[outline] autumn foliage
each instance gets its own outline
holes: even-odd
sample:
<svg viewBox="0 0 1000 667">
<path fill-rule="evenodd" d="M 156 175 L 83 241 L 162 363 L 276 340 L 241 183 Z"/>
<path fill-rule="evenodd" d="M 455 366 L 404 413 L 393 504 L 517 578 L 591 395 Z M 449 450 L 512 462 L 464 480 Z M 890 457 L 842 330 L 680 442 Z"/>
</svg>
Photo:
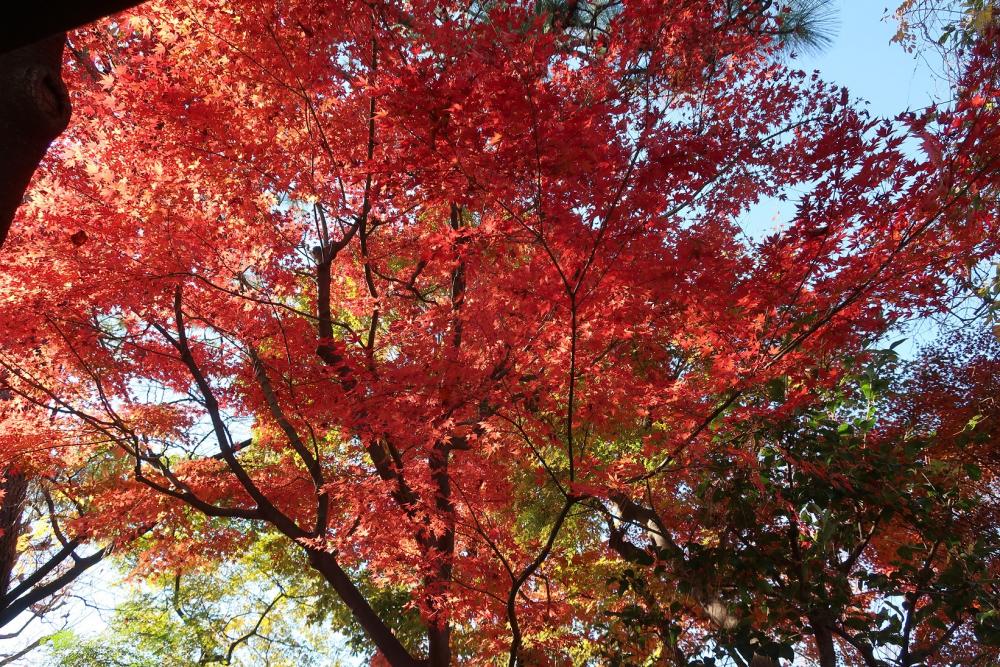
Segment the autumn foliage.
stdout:
<svg viewBox="0 0 1000 667">
<path fill-rule="evenodd" d="M 135 554 L 140 572 L 199 570 L 235 557 L 262 531 L 283 535 L 285 548 L 322 576 L 383 664 L 707 664 L 714 651 L 738 661 L 806 655 L 822 663 L 880 664 L 880 650 L 894 646 L 900 661 L 964 660 L 998 637 L 985 582 L 997 577 L 995 412 L 996 360 L 973 349 L 888 380 L 897 362 L 883 337 L 901 322 L 946 311 L 967 272 L 996 256 L 1000 117 L 996 41 L 985 37 L 970 54 L 953 105 L 887 120 L 871 117 L 849 93 L 778 58 L 783 11 L 773 3 L 677 0 L 579 3 L 307 0 L 198 2 L 155 2 L 71 36 L 64 67 L 75 115 L 35 182 L 0 255 L 1 452 L 10 470 L 47 478 L 75 506 L 71 535 Z M 788 218 L 762 232 L 761 211 L 788 200 Z M 881 602 L 903 600 L 895 616 Z"/>
</svg>

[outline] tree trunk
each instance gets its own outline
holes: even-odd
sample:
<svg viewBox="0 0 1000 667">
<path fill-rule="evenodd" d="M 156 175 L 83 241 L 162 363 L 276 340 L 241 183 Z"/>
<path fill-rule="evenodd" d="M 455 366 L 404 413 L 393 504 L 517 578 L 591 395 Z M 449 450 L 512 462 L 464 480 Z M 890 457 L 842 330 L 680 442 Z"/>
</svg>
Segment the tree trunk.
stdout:
<svg viewBox="0 0 1000 667">
<path fill-rule="evenodd" d="M 820 618 L 810 618 L 810 628 L 815 638 L 820 667 L 837 667 L 837 658 L 835 645 L 832 632 L 827 624 Z"/>
<path fill-rule="evenodd" d="M 413 658 L 382 620 L 331 555 L 323 551 L 309 550 L 308 554 L 310 563 L 331 585 L 340 598 L 347 606 L 378 649 L 392 667 L 422 667 L 424 663 Z"/>
<path fill-rule="evenodd" d="M 0 56 L 0 246 L 4 241 L 15 213 L 34 172 L 50 144 L 67 126 L 71 111 L 70 103 L 66 88 L 61 79 L 61 62 L 65 36 L 60 34 Z"/>
<path fill-rule="evenodd" d="M 26 476 L 20 473 L 12 473 L 8 472 L 0 485 L 4 493 L 3 499 L 0 505 L 0 529 L 3 533 L 0 537 L 0 600 L 6 598 L 11 586 L 14 571 L 18 558 L 17 543 L 23 529 L 22 519 L 28 484 Z"/>
<path fill-rule="evenodd" d="M 441 607 L 440 602 L 434 599 L 435 594 L 446 594 L 452 578 L 455 539 L 454 530 L 454 508 L 451 501 L 450 482 L 448 467 L 449 449 L 439 444 L 430 455 L 429 465 L 432 479 L 436 487 L 435 506 L 442 516 L 445 524 L 440 534 L 434 534 L 429 527 L 425 528 L 427 534 L 423 536 L 427 555 L 431 562 L 431 570 L 428 574 L 428 584 L 430 614 L 428 619 L 429 663 L 431 667 L 448 667 L 451 663 L 451 628 L 447 609 Z"/>
</svg>

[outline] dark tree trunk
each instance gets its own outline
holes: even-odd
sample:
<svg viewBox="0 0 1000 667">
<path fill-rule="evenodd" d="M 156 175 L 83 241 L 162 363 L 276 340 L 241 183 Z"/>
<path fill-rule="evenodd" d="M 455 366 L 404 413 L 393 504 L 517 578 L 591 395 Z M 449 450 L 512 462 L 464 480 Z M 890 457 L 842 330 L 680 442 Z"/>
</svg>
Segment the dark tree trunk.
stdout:
<svg viewBox="0 0 1000 667">
<path fill-rule="evenodd" d="M 432 479 L 436 487 L 435 505 L 444 520 L 445 526 L 441 533 L 436 535 L 428 528 L 423 540 L 432 568 L 427 581 L 429 590 L 433 593 L 444 593 L 451 582 L 455 544 L 454 507 L 451 501 L 450 480 L 448 468 L 449 449 L 439 444 L 430 455 L 429 465 Z M 447 609 L 440 608 L 439 603 L 432 599 L 429 606 L 431 612 L 428 631 L 429 647 L 429 667 L 448 667 L 451 663 L 451 627 L 447 615 Z"/>
<path fill-rule="evenodd" d="M 424 667 L 424 663 L 412 657 L 382 620 L 331 555 L 323 551 L 309 550 L 308 555 L 311 566 L 324 576 L 380 651 L 388 663 L 394 667 Z"/>
<path fill-rule="evenodd" d="M 15 213 L 34 172 L 53 139 L 63 131 L 68 123 L 71 111 L 68 94 L 61 78 L 61 61 L 65 36 L 59 34 L 22 48 L 0 55 L 0 246 L 4 241 Z"/>
<path fill-rule="evenodd" d="M 820 667 L 837 667 L 837 660 L 836 651 L 833 634 L 827 623 L 821 618 L 810 618 L 810 628 L 815 638 Z"/>
<path fill-rule="evenodd" d="M 18 560 L 17 543 L 23 529 L 22 519 L 28 483 L 27 479 L 22 473 L 12 473 L 8 472 L 0 485 L 4 493 L 3 499 L 0 505 L 0 529 L 4 533 L 0 537 L 0 600 L 5 599 L 10 589 L 14 570 Z"/>
</svg>

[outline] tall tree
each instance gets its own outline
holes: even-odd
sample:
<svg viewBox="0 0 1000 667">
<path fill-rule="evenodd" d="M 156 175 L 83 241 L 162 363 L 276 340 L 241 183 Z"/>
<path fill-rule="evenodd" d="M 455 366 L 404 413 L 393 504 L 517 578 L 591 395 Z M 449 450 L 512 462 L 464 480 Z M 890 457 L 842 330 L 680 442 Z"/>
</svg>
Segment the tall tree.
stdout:
<svg viewBox="0 0 1000 667">
<path fill-rule="evenodd" d="M 843 381 L 845 356 L 859 356 L 898 319 L 946 307 L 954 274 L 996 252 L 997 113 L 996 54 L 985 45 L 971 61 L 955 108 L 896 122 L 873 120 L 841 89 L 775 62 L 785 12 L 774 3 L 682 0 L 577 3 L 301 2 L 149 3 L 128 18 L 76 34 L 67 70 L 78 118 L 58 144 L 60 160 L 39 179 L 4 250 L 1 362 L 12 397 L 50 412 L 64 444 L 89 461 L 87 531 L 123 544 L 153 525 L 140 544 L 153 561 L 180 570 L 239 551 L 249 531 L 274 531 L 319 574 L 365 632 L 378 660 L 393 665 L 586 660 L 603 576 L 630 550 L 609 512 L 638 506 L 674 516 L 656 531 L 687 548 L 719 531 L 726 512 L 686 513 L 705 471 L 726 463 L 753 478 L 760 444 L 739 434 L 819 408 Z M 730 623 L 694 569 L 673 569 L 672 576 L 692 592 L 687 618 L 697 634 Z M 739 224 L 762 197 L 797 197 L 794 219 L 761 240 L 749 238 Z M 802 436 L 782 466 L 806 466 L 820 443 Z M 812 607 L 816 641 L 827 644 L 834 620 Z M 736 497 L 750 492 L 736 471 L 718 487 Z M 785 401 L 763 401 L 761 387 L 788 387 Z M 908 137 L 922 142 L 918 158 L 902 150 Z"/>
</svg>

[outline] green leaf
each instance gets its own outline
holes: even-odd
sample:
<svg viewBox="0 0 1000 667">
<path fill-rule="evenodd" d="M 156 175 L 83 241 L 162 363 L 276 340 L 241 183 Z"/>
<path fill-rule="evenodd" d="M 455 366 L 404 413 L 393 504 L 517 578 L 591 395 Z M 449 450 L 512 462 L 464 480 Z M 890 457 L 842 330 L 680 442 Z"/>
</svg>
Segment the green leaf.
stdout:
<svg viewBox="0 0 1000 667">
<path fill-rule="evenodd" d="M 775 403 L 784 403 L 786 399 L 787 380 L 788 380 L 787 376 L 781 376 L 783 377 L 774 378 L 767 383 L 768 398 Z"/>
</svg>

